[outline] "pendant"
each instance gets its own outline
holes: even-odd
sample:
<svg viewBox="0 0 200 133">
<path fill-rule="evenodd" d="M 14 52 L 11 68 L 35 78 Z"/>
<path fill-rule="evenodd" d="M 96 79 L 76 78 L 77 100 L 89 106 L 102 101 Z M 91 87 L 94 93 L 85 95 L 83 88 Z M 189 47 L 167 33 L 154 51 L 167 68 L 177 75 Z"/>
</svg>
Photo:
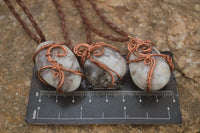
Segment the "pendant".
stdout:
<svg viewBox="0 0 200 133">
<path fill-rule="evenodd" d="M 87 79 L 90 83 L 91 84 L 91 88 L 98 89 L 104 89 L 111 88 L 115 89 L 117 85 L 126 73 L 126 62 L 124 58 L 120 55 L 119 50 L 115 47 L 111 45 L 107 44 L 103 42 L 97 42 L 99 43 L 91 44 L 92 45 L 86 44 L 79 44 L 74 47 L 74 52 L 76 56 L 80 57 L 81 66 L 84 68 L 85 75 Z"/>
<path fill-rule="evenodd" d="M 61 42 L 47 41 L 46 42 L 40 43 L 36 50 L 36 51 L 33 57 L 34 62 L 38 71 L 38 77 L 42 82 L 55 88 L 57 88 L 56 91 L 59 92 L 70 92 L 75 90 L 80 86 L 81 80 L 82 75 L 80 66 L 75 56 L 71 50 L 67 47 L 65 43 Z"/>
<path fill-rule="evenodd" d="M 128 44 L 128 48 L 129 52 L 127 56 L 127 59 L 129 64 L 130 74 L 133 81 L 139 88 L 143 90 L 147 90 L 149 92 L 159 90 L 163 88 L 169 81 L 171 76 L 171 72 L 169 71 L 173 71 L 174 67 L 172 60 L 168 55 L 161 54 L 154 46 L 153 48 L 153 42 L 149 41 L 150 40 L 143 41 L 140 39 L 136 39 L 131 37 L 132 39 Z"/>
</svg>

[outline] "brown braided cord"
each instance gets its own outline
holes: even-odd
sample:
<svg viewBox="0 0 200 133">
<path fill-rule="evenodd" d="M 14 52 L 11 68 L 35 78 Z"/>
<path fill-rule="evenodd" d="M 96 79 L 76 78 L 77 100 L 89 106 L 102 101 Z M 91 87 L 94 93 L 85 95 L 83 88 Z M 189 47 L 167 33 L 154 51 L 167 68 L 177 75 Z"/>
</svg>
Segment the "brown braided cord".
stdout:
<svg viewBox="0 0 200 133">
<path fill-rule="evenodd" d="M 27 8 L 21 0 L 16 0 L 17 2 L 25 13 L 26 15 L 29 19 L 32 24 L 32 26 L 33 26 L 40 37 L 41 38 L 41 42 L 42 42 L 46 41 L 45 37 L 42 32 L 38 25 L 37 24 L 35 20 L 28 9 Z"/>
<path fill-rule="evenodd" d="M 28 35 L 34 40 L 38 43 L 45 41 L 46 41 L 45 37 L 42 32 L 38 25 L 37 24 L 35 20 L 27 8 L 21 0 L 16 0 L 17 2 L 24 12 L 29 19 L 35 29 L 37 33 L 40 37 L 40 38 L 37 36 L 29 29 L 27 25 L 22 19 L 16 11 L 9 0 L 4 0 L 4 1 L 7 5 L 8 7 L 15 17 L 19 22 L 20 24 Z"/>
<path fill-rule="evenodd" d="M 74 0 L 78 10 L 79 10 L 79 11 L 84 22 L 85 25 L 86 23 L 88 27 L 94 32 L 100 36 L 113 41 L 124 42 L 129 40 L 128 36 L 127 36 L 124 38 L 119 37 L 115 37 L 111 35 L 106 34 L 102 32 L 97 29 L 92 25 L 87 17 L 85 12 L 84 11 L 83 7 L 80 1 L 81 0 Z M 111 27 L 115 28 L 113 26 L 109 26 Z M 119 33 L 119 30 L 116 31 Z M 105 22 L 108 23 L 110 22 Z M 104 19 L 103 21 L 105 21 Z"/>
<path fill-rule="evenodd" d="M 69 40 L 69 35 L 68 35 L 66 23 L 64 18 L 64 14 L 62 10 L 61 6 L 58 0 L 53 0 L 54 3 L 58 13 L 60 20 L 60 21 L 62 28 L 65 40 L 66 40 L 67 44 L 70 44 L 67 46 L 71 49 L 73 49 L 72 43 L 70 39 Z"/>
<path fill-rule="evenodd" d="M 130 37 L 131 39 L 129 43 L 128 44 L 128 48 L 129 52 L 127 56 L 127 63 L 143 61 L 145 65 L 150 65 L 150 67 L 147 78 L 147 88 L 146 88 L 149 93 L 151 92 L 151 83 L 153 76 L 153 72 L 155 68 L 156 64 L 156 61 L 154 57 L 152 56 L 156 56 L 164 58 L 167 62 L 170 67 L 170 70 L 173 71 L 174 67 L 172 60 L 168 55 L 160 54 L 152 54 L 152 45 L 154 45 L 153 42 L 148 40 L 144 41 L 140 39 Z M 138 58 L 129 61 L 129 56 L 130 58 L 131 53 Z"/>
<path fill-rule="evenodd" d="M 84 44 L 86 43 L 79 44 L 74 47 L 74 52 L 77 56 L 81 57 L 81 58 L 80 62 L 82 67 L 83 67 L 86 60 L 87 59 L 89 60 L 98 66 L 102 69 L 106 71 L 110 74 L 111 78 L 111 82 L 109 86 L 110 87 L 112 87 L 115 81 L 115 79 L 113 73 L 115 73 L 121 80 L 122 78 L 118 73 L 101 62 L 97 60 L 96 60 L 92 57 L 94 56 L 98 57 L 104 54 L 104 47 L 109 47 L 117 51 L 118 53 L 119 51 L 120 50 L 115 47 L 111 45 L 107 44 L 103 42 L 97 42 L 97 43 L 89 45 L 90 44 Z"/>
<path fill-rule="evenodd" d="M 85 26 L 85 30 L 87 42 L 89 44 L 93 43 L 92 42 L 91 35 L 91 31 L 88 25 L 87 24 L 83 24 L 85 25 L 84 28 Z M 85 22 L 84 21 L 84 23 L 85 23 Z"/>
<path fill-rule="evenodd" d="M 124 31 L 115 25 L 104 16 L 102 12 L 98 9 L 94 1 L 95 0 L 88 0 L 92 6 L 95 11 L 96 11 L 97 15 L 99 15 L 99 16 L 102 20 L 104 22 L 113 30 L 118 33 L 125 37 L 127 37 L 127 41 L 128 39 L 128 34 Z"/>
</svg>

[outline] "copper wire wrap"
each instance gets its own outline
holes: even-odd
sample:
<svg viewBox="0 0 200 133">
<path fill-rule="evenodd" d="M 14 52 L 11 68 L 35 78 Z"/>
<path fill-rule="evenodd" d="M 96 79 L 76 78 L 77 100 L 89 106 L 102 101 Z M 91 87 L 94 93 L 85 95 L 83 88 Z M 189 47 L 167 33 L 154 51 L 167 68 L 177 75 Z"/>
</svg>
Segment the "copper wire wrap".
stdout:
<svg viewBox="0 0 200 133">
<path fill-rule="evenodd" d="M 68 52 L 66 48 L 66 47 L 62 46 L 67 44 L 63 43 L 64 42 L 58 42 L 56 43 L 51 43 L 43 46 L 38 50 L 37 50 L 33 56 L 33 60 L 35 63 L 35 58 L 37 54 L 38 53 L 42 50 L 47 49 L 47 52 L 45 56 L 46 56 L 48 61 L 51 65 L 48 65 L 41 68 L 38 72 L 38 77 L 43 83 L 48 84 L 41 76 L 40 74 L 42 70 L 46 69 L 50 69 L 52 76 L 56 78 L 59 78 L 59 80 L 56 91 L 60 93 L 64 92 L 60 90 L 60 89 L 64 82 L 65 77 L 64 72 L 65 71 L 73 73 L 79 75 L 83 76 L 83 75 L 80 71 L 76 71 L 64 68 L 61 64 L 57 63 L 57 61 L 52 59 L 52 52 L 51 54 L 52 49 L 59 48 L 62 50 L 62 54 L 61 52 L 55 52 L 55 56 L 60 57 L 62 57 L 67 56 Z"/>
<path fill-rule="evenodd" d="M 27 17 L 30 21 L 32 25 L 35 29 L 38 35 L 38 36 L 33 33 L 28 27 L 27 25 L 22 19 L 16 11 L 13 6 L 9 0 L 4 0 L 4 1 L 7 5 L 8 7 L 15 17 L 19 22 L 20 24 L 28 35 L 34 40 L 38 43 L 40 43 L 46 41 L 45 37 L 41 30 L 37 24 L 35 20 L 28 9 L 25 5 L 21 0 L 16 0 L 16 1 L 18 4 L 22 9 L 26 15 Z"/>
<path fill-rule="evenodd" d="M 107 44 L 103 42 L 97 42 L 97 43 L 89 45 L 90 44 L 84 44 L 86 43 L 79 44 L 74 47 L 74 52 L 77 56 L 81 58 L 80 61 L 82 67 L 83 67 L 86 60 L 87 59 L 91 61 L 93 63 L 109 73 L 112 79 L 111 82 L 112 83 L 108 86 L 111 87 L 112 87 L 115 81 L 115 79 L 113 73 L 115 73 L 121 80 L 122 78 L 118 73 L 101 62 L 94 59 L 93 56 L 99 57 L 100 56 L 104 54 L 104 46 L 107 47 L 111 48 L 117 51 L 117 52 L 121 52 L 117 48 L 111 45 Z"/>
<path fill-rule="evenodd" d="M 140 39 L 134 38 L 133 38 L 129 36 L 131 40 L 130 41 L 128 44 L 128 48 L 129 52 L 127 56 L 127 63 L 143 61 L 145 65 L 150 65 L 149 71 L 147 77 L 147 85 L 146 83 L 147 88 L 146 88 L 149 93 L 151 92 L 151 86 L 152 88 L 151 80 L 152 82 L 153 72 L 154 70 L 156 65 L 156 61 L 154 57 L 152 56 L 156 56 L 164 58 L 170 67 L 170 70 L 173 71 L 174 67 L 172 60 L 168 55 L 160 54 L 152 54 L 152 46 L 154 45 L 153 42 L 148 40 L 144 41 Z M 134 56 L 138 57 L 136 59 L 132 60 L 129 61 L 129 56 L 130 58 L 131 52 Z"/>
</svg>

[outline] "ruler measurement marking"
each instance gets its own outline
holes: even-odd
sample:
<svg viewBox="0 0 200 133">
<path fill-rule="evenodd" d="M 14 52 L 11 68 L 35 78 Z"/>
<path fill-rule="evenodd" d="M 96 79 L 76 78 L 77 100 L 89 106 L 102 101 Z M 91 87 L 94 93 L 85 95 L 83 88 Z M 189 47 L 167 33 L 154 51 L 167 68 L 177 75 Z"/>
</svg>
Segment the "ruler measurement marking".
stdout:
<svg viewBox="0 0 200 133">
<path fill-rule="evenodd" d="M 59 117 L 61 116 L 61 114 L 59 111 L 58 116 L 57 118 L 47 118 L 39 117 L 39 113 L 40 107 L 37 107 L 37 110 L 34 110 L 32 119 L 47 119 L 56 120 L 54 119 L 59 120 L 72 120 L 72 119 L 76 120 L 80 119 L 87 120 L 98 119 L 96 120 L 101 119 L 114 119 L 112 120 L 117 119 L 145 119 L 160 120 L 170 120 L 171 118 L 170 111 L 170 107 L 167 107 L 168 117 L 162 117 L 164 118 L 158 117 L 149 117 L 149 115 L 147 111 L 146 113 L 146 117 L 127 117 L 126 111 L 127 107 L 125 105 L 124 108 L 124 117 L 104 117 L 104 112 L 102 112 L 102 117 L 100 118 L 85 118 L 81 115 L 83 115 L 83 108 L 81 105 L 80 112 L 80 118 L 63 118 Z"/>
<path fill-rule="evenodd" d="M 39 95 L 39 92 L 36 92 L 36 97 L 40 96 Z"/>
<path fill-rule="evenodd" d="M 124 116 L 126 119 L 126 106 L 124 106 Z"/>
<path fill-rule="evenodd" d="M 83 107 L 81 106 L 80 110 L 81 108 L 80 113 L 80 119 L 82 119 L 82 113 Z"/>
<path fill-rule="evenodd" d="M 36 119 L 37 110 L 34 110 L 33 113 L 33 115 L 32 119 Z"/>
<path fill-rule="evenodd" d="M 139 101 L 141 104 L 142 101 L 141 96 L 139 96 Z"/>
<path fill-rule="evenodd" d="M 168 108 L 167 106 L 168 114 L 169 119 L 171 119 L 170 110 L 169 106 Z"/>
<path fill-rule="evenodd" d="M 41 90 L 39 94 L 38 92 L 39 96 L 38 102 L 41 102 L 41 94 L 42 96 L 41 92 L 42 94 Z"/>
<path fill-rule="evenodd" d="M 75 101 L 74 96 L 72 96 L 72 103 L 76 102 Z"/>
<path fill-rule="evenodd" d="M 80 118 L 74 117 L 76 118 L 65 118 L 60 117 L 60 111 L 57 118 L 46 118 L 37 116 L 39 115 L 39 110 L 37 111 L 36 109 L 36 119 L 51 120 L 94 120 L 92 119 L 99 120 L 103 119 L 107 120 L 105 119 L 110 120 L 114 120 L 119 119 L 117 120 L 124 119 L 122 120 L 127 119 L 131 119 L 129 120 L 133 119 L 131 120 L 135 119 L 139 119 L 143 120 L 147 119 L 150 120 L 148 119 L 153 120 L 170 120 L 171 118 L 170 113 L 170 109 L 171 108 L 167 107 L 168 117 L 149 117 L 149 113 L 147 111 L 146 113 L 146 117 L 127 117 L 126 110 L 127 109 L 125 105 L 124 108 L 124 117 L 106 117 L 104 116 L 104 112 L 102 112 L 102 117 L 91 118 L 83 117 L 82 110 L 83 112 L 83 108 L 81 105 L 80 112 Z M 33 119 L 35 119 L 34 117 Z"/>
<path fill-rule="evenodd" d="M 92 102 L 91 97 L 90 95 L 89 97 L 89 103 L 91 103 Z"/>
<path fill-rule="evenodd" d="M 106 102 L 108 102 L 108 97 L 106 93 Z"/>
<path fill-rule="evenodd" d="M 173 103 L 175 103 L 176 102 L 175 97 L 173 94 Z"/>
<path fill-rule="evenodd" d="M 148 92 L 142 91 L 77 91 L 69 93 L 57 93 L 54 91 L 40 91 L 40 97 L 43 96 L 48 96 L 46 95 L 53 96 L 82 96 L 80 97 L 87 96 L 107 96 L 105 95 L 110 96 L 122 96 L 120 95 L 127 96 L 131 96 L 135 95 L 142 96 L 174 96 L 174 92 L 172 91 L 163 91 L 153 92 L 150 94 L 146 93 Z"/>
<path fill-rule="evenodd" d="M 74 96 L 79 96 L 83 97 L 84 96 L 88 96 L 89 98 L 89 102 L 91 102 L 91 96 L 105 96 L 106 98 L 106 102 L 108 102 L 108 96 L 122 96 L 122 102 L 125 102 L 125 96 L 131 96 L 138 95 L 140 99 L 139 98 L 139 102 L 142 102 L 141 96 L 155 96 L 151 94 L 149 95 L 148 93 L 139 91 L 112 91 L 108 92 L 104 91 L 80 91 L 71 93 L 67 93 L 59 94 L 54 91 L 41 91 L 39 92 L 41 93 L 36 93 L 36 98 L 38 94 L 39 94 L 39 102 L 41 102 L 41 97 L 44 96 L 56 96 L 56 102 L 58 102 L 58 96 L 72 96 L 72 103 L 75 103 Z M 97 119 L 95 120 L 102 119 L 114 119 L 112 120 L 119 119 L 142 119 L 161 120 L 170 120 L 171 118 L 170 113 L 170 109 L 168 106 L 167 109 L 168 117 L 158 117 L 160 118 L 149 117 L 149 115 L 147 111 L 146 113 L 146 117 L 134 117 L 128 116 L 126 111 L 127 107 L 125 105 L 124 108 L 124 117 L 106 117 L 104 116 L 104 112 L 102 112 L 102 117 L 98 118 L 84 118 L 83 115 L 83 108 L 81 105 L 80 112 L 80 118 L 61 118 L 60 115 L 60 111 L 58 114 L 58 118 L 47 118 L 39 117 L 39 113 L 40 107 L 37 108 L 37 110 L 34 110 L 32 119 L 39 119 L 60 120 L 73 120 L 71 119 L 78 120 L 88 120 Z M 174 96 L 173 91 L 165 91 L 156 93 L 154 94 L 158 94 L 154 97 L 156 97 L 156 101 L 158 102 L 158 95 L 168 96 L 172 96 L 173 100 L 175 99 L 175 94 Z"/>
<path fill-rule="evenodd" d="M 156 101 L 158 104 L 159 101 L 157 95 L 156 97 Z"/>
<path fill-rule="evenodd" d="M 146 114 L 147 119 L 149 119 L 149 116 L 147 111 Z"/>
<path fill-rule="evenodd" d="M 122 101 L 125 102 L 125 99 L 123 94 L 122 98 L 123 97 Z"/>
</svg>

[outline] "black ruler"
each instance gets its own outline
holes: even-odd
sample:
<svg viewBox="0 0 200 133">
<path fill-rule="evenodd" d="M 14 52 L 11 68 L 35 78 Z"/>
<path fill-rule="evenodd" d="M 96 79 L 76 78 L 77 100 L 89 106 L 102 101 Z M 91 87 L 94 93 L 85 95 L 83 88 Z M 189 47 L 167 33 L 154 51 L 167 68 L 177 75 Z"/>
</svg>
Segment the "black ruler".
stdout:
<svg viewBox="0 0 200 133">
<path fill-rule="evenodd" d="M 88 83 L 84 80 L 78 90 L 70 93 L 64 93 L 60 94 L 56 93 L 54 88 L 47 86 L 40 82 L 37 76 L 37 72 L 36 67 L 34 67 L 29 98 L 28 106 L 27 107 L 26 122 L 34 124 L 71 124 L 69 125 L 76 124 L 180 124 L 182 121 L 179 104 L 179 98 L 176 86 L 176 82 L 175 77 L 173 72 L 169 82 L 161 91 L 157 91 L 150 94 L 137 88 L 132 81 L 128 70 L 119 88 L 115 89 L 111 88 L 107 90 L 103 89 L 98 90 L 90 89 Z M 164 54 L 170 54 L 170 52 L 164 52 Z"/>
</svg>

